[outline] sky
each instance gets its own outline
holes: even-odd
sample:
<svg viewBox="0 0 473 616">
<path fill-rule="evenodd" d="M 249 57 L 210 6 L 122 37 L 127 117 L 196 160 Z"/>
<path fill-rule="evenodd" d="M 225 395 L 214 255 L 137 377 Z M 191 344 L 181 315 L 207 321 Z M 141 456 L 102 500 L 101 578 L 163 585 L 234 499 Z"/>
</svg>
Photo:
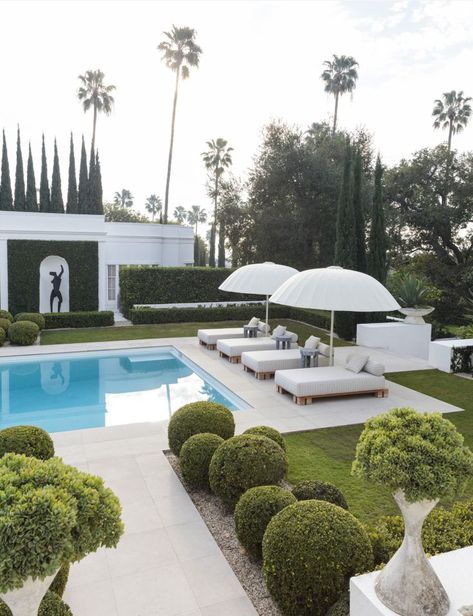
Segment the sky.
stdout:
<svg viewBox="0 0 473 616">
<path fill-rule="evenodd" d="M 132 192 L 136 209 L 143 210 L 146 197 L 154 193 L 164 198 L 174 76 L 161 60 L 157 46 L 172 25 L 193 27 L 203 51 L 199 68 L 180 86 L 170 198 L 170 214 L 176 206 L 200 205 L 212 210 L 205 188 L 206 172 L 201 157 L 208 140 L 223 137 L 233 148 L 233 174 L 244 178 L 258 150 L 263 126 L 276 118 L 304 128 L 315 121 L 332 120 L 333 98 L 326 94 L 320 76 L 324 62 L 334 54 L 353 55 L 359 64 L 359 78 L 354 94 L 342 97 L 339 109 L 339 126 L 350 130 L 362 125 L 373 133 L 375 146 L 389 165 L 423 147 L 435 145 L 446 138 L 446 134 L 433 130 L 431 114 L 434 100 L 453 88 L 473 97 L 473 38 L 471 34 L 473 3 L 469 0 L 410 0 L 228 1 L 61 1 L 0 1 L 0 74 L 1 78 L 0 119 L 7 136 L 12 182 L 14 174 L 16 127 L 20 125 L 24 157 L 31 140 L 37 181 L 40 174 L 41 132 L 45 134 L 51 175 L 54 137 L 58 141 L 64 197 L 67 193 L 67 174 L 70 131 L 74 133 L 77 168 L 81 135 L 90 148 L 92 112 L 85 114 L 77 98 L 78 76 L 89 69 L 102 69 L 106 83 L 116 85 L 113 115 L 98 117 L 97 141 L 102 167 L 104 200 L 112 201 L 114 192 L 126 188 Z M 473 149 L 473 124 L 453 140 L 459 150 Z"/>
</svg>

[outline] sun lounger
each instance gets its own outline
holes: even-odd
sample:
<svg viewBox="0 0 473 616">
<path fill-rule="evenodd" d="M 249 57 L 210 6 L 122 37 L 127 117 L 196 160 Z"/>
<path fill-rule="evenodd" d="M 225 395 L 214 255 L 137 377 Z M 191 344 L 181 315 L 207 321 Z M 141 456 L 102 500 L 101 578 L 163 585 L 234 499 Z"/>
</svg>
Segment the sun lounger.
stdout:
<svg viewBox="0 0 473 616">
<path fill-rule="evenodd" d="M 245 371 L 253 373 L 257 379 L 264 379 L 271 378 L 277 370 L 283 370 L 301 368 L 302 362 L 300 348 L 285 350 L 266 350 L 246 351 L 241 354 L 241 362 Z M 328 365 L 330 349 L 328 345 L 321 343 L 318 347 L 319 352 L 318 359 L 318 366 L 323 366 Z"/>
<path fill-rule="evenodd" d="M 217 350 L 219 351 L 220 357 L 225 357 L 232 363 L 239 363 L 243 352 L 248 351 L 276 350 L 276 341 L 268 337 L 262 337 L 260 338 L 221 339 L 219 339 L 217 343 Z M 293 334 L 292 332 L 286 332 L 293 335 L 293 342 L 290 344 L 292 349 L 297 349 L 297 334 Z"/>
<path fill-rule="evenodd" d="M 200 344 L 207 347 L 208 350 L 214 350 L 216 347 L 217 341 L 222 338 L 230 339 L 237 338 L 244 338 L 244 330 L 242 326 L 237 328 L 203 329 L 199 329 L 197 333 Z M 269 332 L 269 328 L 265 323 L 261 323 L 258 327 L 257 337 L 266 337 Z"/>
</svg>

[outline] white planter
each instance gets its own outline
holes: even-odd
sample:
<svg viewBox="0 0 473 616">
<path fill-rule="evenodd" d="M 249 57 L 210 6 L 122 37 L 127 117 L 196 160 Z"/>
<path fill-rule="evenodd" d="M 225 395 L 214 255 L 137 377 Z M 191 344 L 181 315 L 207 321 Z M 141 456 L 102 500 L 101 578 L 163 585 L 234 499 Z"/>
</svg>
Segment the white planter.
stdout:
<svg viewBox="0 0 473 616">
<path fill-rule="evenodd" d="M 405 321 L 406 323 L 421 324 L 426 324 L 423 317 L 430 314 L 434 311 L 434 307 L 427 306 L 422 308 L 411 308 L 413 307 L 400 308 L 399 311 L 406 316 Z"/>
<path fill-rule="evenodd" d="M 376 594 L 383 604 L 393 611 L 402 616 L 445 616 L 449 610 L 449 600 L 445 590 L 425 555 L 422 544 L 421 532 L 424 520 L 437 503 L 439 499 L 429 501 L 425 500 L 412 503 L 407 501 L 403 491 L 399 490 L 393 495 L 403 515 L 405 526 L 405 533 L 402 545 L 378 576 L 375 586 Z"/>
<path fill-rule="evenodd" d="M 44 596 L 58 571 L 42 580 L 38 578 L 34 580 L 31 577 L 26 580 L 21 588 L 4 593 L 0 593 L 0 597 L 10 609 L 13 616 L 37 616 L 40 604 Z"/>
</svg>

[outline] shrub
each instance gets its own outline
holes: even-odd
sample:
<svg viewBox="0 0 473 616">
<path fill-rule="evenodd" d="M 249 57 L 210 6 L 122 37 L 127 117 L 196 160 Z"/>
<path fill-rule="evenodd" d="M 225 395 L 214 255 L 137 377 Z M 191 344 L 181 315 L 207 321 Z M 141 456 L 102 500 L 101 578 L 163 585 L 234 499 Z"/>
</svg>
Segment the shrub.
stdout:
<svg viewBox="0 0 473 616">
<path fill-rule="evenodd" d="M 180 453 L 180 464 L 183 477 L 186 482 L 193 488 L 206 490 L 210 490 L 209 479 L 209 468 L 212 457 L 216 450 L 224 441 L 222 437 L 215 434 L 207 433 L 200 433 L 192 436 L 183 443 Z"/>
<path fill-rule="evenodd" d="M 45 323 L 45 329 L 68 328 L 86 328 L 91 327 L 114 326 L 114 315 L 113 311 L 82 311 L 78 312 L 44 313 Z"/>
<path fill-rule="evenodd" d="M 6 331 L 7 331 L 10 325 L 11 325 L 11 321 L 9 319 L 0 317 L 0 328 L 1 328 Z"/>
<path fill-rule="evenodd" d="M 40 331 L 37 324 L 29 321 L 19 321 L 11 324 L 8 329 L 8 338 L 12 343 L 24 346 L 34 344 L 38 337 Z"/>
<path fill-rule="evenodd" d="M 195 434 L 204 433 L 216 434 L 224 439 L 227 439 L 233 436 L 235 429 L 235 424 L 233 415 L 231 411 L 221 404 L 212 402 L 202 401 L 187 404 L 176 411 L 172 416 L 168 425 L 168 434 L 169 446 L 171 450 L 175 455 L 179 456 L 182 446 L 189 437 Z"/>
<path fill-rule="evenodd" d="M 311 500 L 296 503 L 285 508 L 270 521 L 263 539 L 263 572 L 269 591 L 286 616 L 324 616 L 328 610 L 348 588 L 349 579 L 352 575 L 370 570 L 373 563 L 371 547 L 368 535 L 361 524 L 353 515 L 337 506 L 321 501 Z"/>
<path fill-rule="evenodd" d="M 250 555 L 256 559 L 261 559 L 262 553 L 262 542 L 265 531 L 270 521 L 279 511 L 296 502 L 296 498 L 288 490 L 278 486 L 257 486 L 246 491 L 239 500 L 235 509 L 235 527 L 237 536 L 240 542 Z"/>
<path fill-rule="evenodd" d="M 292 493 L 298 501 L 310 500 L 313 499 L 326 501 L 339 506 L 345 509 L 348 509 L 348 505 L 344 496 L 340 490 L 334 485 L 327 482 L 316 480 L 307 480 L 299 483 L 293 488 Z"/>
<path fill-rule="evenodd" d="M 6 332 L 1 326 L 0 329 L 0 346 L 4 346 L 3 345 L 6 339 Z"/>
<path fill-rule="evenodd" d="M 61 597 L 63 596 L 67 583 L 69 575 L 70 569 L 70 564 L 66 563 L 60 568 L 49 588 L 50 591 Z"/>
<path fill-rule="evenodd" d="M 103 546 L 115 548 L 124 529 L 120 519 L 121 508 L 118 500 L 111 490 L 105 487 L 101 478 L 86 474 L 66 465 L 58 458 L 41 461 L 31 457 L 9 453 L 0 459 L 0 551 L 2 555 L 0 562 L 0 593 L 19 588 L 28 577 L 45 577 L 54 573 L 65 562 L 74 562 Z"/>
<path fill-rule="evenodd" d="M 454 494 L 462 489 L 473 474 L 473 454 L 464 444 L 464 439 L 453 424 L 438 413 L 419 413 L 409 408 L 397 408 L 371 419 L 367 422 L 357 445 L 353 473 L 375 483 L 389 487 L 392 491 L 403 490 L 408 501 L 412 502 L 423 499 L 434 499 Z"/>
<path fill-rule="evenodd" d="M 11 322 L 13 322 L 13 316 L 10 312 L 6 310 L 0 309 L 0 318 L 5 319 L 6 319 Z"/>
<path fill-rule="evenodd" d="M 350 616 L 350 596 L 348 592 L 342 595 L 339 599 L 329 610 L 325 616 Z"/>
<path fill-rule="evenodd" d="M 25 425 L 23 426 L 15 426 L 7 428 L 0 431 L 0 457 L 8 453 L 22 454 L 44 460 L 52 458 L 55 454 L 53 441 L 48 433 L 39 427 Z"/>
<path fill-rule="evenodd" d="M 45 325 L 45 319 L 43 315 L 39 313 L 26 312 L 22 312 L 15 315 L 14 320 L 15 322 L 22 321 L 29 321 L 37 324 L 40 330 L 44 329 Z"/>
<path fill-rule="evenodd" d="M 268 426 L 258 426 L 247 429 L 243 434 L 250 434 L 266 436 L 278 444 L 286 452 L 286 446 L 284 438 L 280 432 L 273 428 Z"/>
<path fill-rule="evenodd" d="M 245 491 L 252 487 L 264 485 L 273 485 L 279 483 L 286 474 L 287 464 L 286 455 L 279 445 L 265 436 L 247 435 L 240 435 L 232 438 L 222 444 L 217 450 L 212 458 L 209 471 L 209 476 L 211 489 L 229 508 L 234 508 L 240 497 Z"/>
<path fill-rule="evenodd" d="M 72 612 L 68 605 L 55 593 L 51 591 L 48 591 L 41 602 L 38 612 L 38 616 L 73 616 Z M 0 616 L 12 616 L 12 612 L 3 601 L 0 600 Z"/>
</svg>

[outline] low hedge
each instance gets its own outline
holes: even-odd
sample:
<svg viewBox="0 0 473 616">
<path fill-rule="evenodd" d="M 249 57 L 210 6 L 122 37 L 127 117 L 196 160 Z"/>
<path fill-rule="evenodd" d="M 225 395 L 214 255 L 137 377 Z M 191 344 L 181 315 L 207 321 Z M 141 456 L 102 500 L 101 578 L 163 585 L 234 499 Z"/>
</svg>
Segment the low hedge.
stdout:
<svg viewBox="0 0 473 616">
<path fill-rule="evenodd" d="M 5 341 L 7 336 L 6 332 L 4 328 L 0 327 L 0 346 L 4 346 L 3 345 Z"/>
<path fill-rule="evenodd" d="M 26 425 L 8 427 L 0 431 L 0 458 L 7 453 L 22 454 L 44 460 L 54 457 L 55 452 L 53 442 L 49 434 L 39 427 Z"/>
<path fill-rule="evenodd" d="M 207 433 L 200 433 L 192 436 L 183 443 L 179 456 L 181 471 L 184 479 L 191 488 L 205 490 L 210 490 L 209 479 L 209 468 L 212 457 L 216 450 L 225 441 L 222 437 L 215 434 Z"/>
<path fill-rule="evenodd" d="M 26 312 L 22 312 L 15 315 L 14 320 L 15 322 L 22 321 L 29 321 L 37 324 L 40 330 L 44 329 L 45 325 L 45 319 L 43 315 L 39 313 Z"/>
<path fill-rule="evenodd" d="M 48 591 L 41 602 L 38 612 L 38 616 L 74 616 L 69 606 L 54 592 Z M 0 600 L 0 616 L 12 616 L 12 612 L 4 602 Z"/>
<path fill-rule="evenodd" d="M 68 579 L 70 570 L 70 564 L 66 563 L 60 568 L 49 588 L 50 591 L 53 592 L 61 598 L 64 594 Z"/>
<path fill-rule="evenodd" d="M 72 328 L 84 328 L 110 326 L 114 326 L 114 315 L 113 311 L 81 311 L 79 312 L 47 313 L 43 314 L 45 321 L 45 329 Z"/>
<path fill-rule="evenodd" d="M 249 434 L 266 436 L 275 442 L 286 452 L 286 446 L 284 438 L 281 433 L 277 430 L 269 426 L 261 426 L 256 426 L 248 429 L 243 432 L 243 434 Z"/>
<path fill-rule="evenodd" d="M 313 499 L 326 501 L 343 508 L 348 509 L 347 501 L 341 491 L 334 485 L 328 482 L 316 480 L 307 480 L 299 483 L 293 488 L 292 493 L 298 501 L 310 500 Z"/>
<path fill-rule="evenodd" d="M 134 325 L 145 324 L 155 324 L 189 322 L 200 322 L 229 321 L 234 320 L 246 323 L 254 316 L 264 320 L 265 318 L 265 306 L 257 304 L 238 305 L 211 307 L 181 308 L 168 308 L 164 309 L 152 308 L 138 308 L 129 310 L 129 317 Z M 271 306 L 270 318 L 288 318 L 290 311 L 289 307 L 281 306 Z"/>
<path fill-rule="evenodd" d="M 10 321 L 11 322 L 13 322 L 13 316 L 10 312 L 6 310 L 0 309 L 0 318 L 4 318 Z"/>
<path fill-rule="evenodd" d="M 30 321 L 19 321 L 13 323 L 9 326 L 7 334 L 10 341 L 14 344 L 25 346 L 34 344 L 38 337 L 40 329 L 37 324 Z"/>
</svg>

